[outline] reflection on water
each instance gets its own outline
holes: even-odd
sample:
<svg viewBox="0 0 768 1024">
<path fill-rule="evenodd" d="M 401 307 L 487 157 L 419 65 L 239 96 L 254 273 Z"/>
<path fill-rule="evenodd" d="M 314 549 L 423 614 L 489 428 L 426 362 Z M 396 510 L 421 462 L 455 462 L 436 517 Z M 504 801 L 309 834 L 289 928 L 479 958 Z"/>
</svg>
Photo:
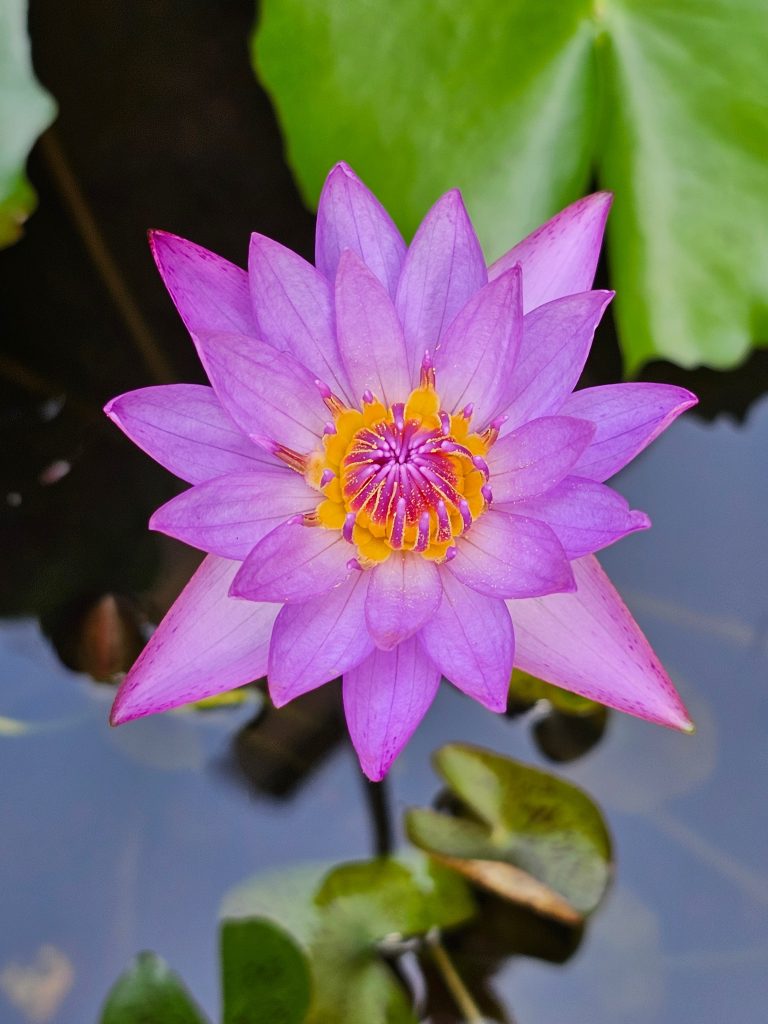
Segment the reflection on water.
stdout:
<svg viewBox="0 0 768 1024">
<path fill-rule="evenodd" d="M 561 966 L 518 957 L 505 962 L 494 984 L 521 1022 L 582 1024 L 717 1023 L 730 1018 L 736 1004 L 744 1020 L 758 1020 L 768 994 L 768 878 L 765 861 L 768 821 L 764 797 L 768 725 L 764 693 L 767 662 L 764 597 L 766 477 L 758 473 L 768 441 L 768 401 L 762 401 L 742 429 L 722 420 L 710 426 L 689 418 L 658 442 L 622 479 L 623 492 L 653 515 L 655 530 L 605 553 L 605 562 L 671 671 L 699 726 L 691 739 L 615 714 L 600 743 L 557 770 L 586 788 L 605 809 L 617 844 L 618 882 L 591 923 L 576 954 Z M 343 738 L 334 686 L 280 713 L 260 708 L 257 694 L 241 705 L 196 713 L 177 712 L 110 730 L 105 723 L 111 691 L 65 669 L 33 620 L 7 620 L 0 630 L 0 716 L 17 724 L 0 737 L 4 842 L 0 845 L 2 1018 L 12 1024 L 33 1020 L 55 982 L 45 973 L 38 1004 L 18 995 L 41 970 L 40 947 L 55 948 L 75 972 L 71 991 L 56 981 L 61 1022 L 92 1020 L 104 994 L 131 954 L 152 947 L 173 963 L 205 1006 L 217 1006 L 215 923 L 220 902 L 229 889 L 256 871 L 297 861 L 368 856 L 374 842 L 356 763 Z M 536 715 L 511 719 L 492 716 L 447 687 L 391 775 L 394 810 L 430 802 L 437 788 L 428 757 L 438 744 L 461 739 L 545 764 L 533 733 Z"/>
</svg>

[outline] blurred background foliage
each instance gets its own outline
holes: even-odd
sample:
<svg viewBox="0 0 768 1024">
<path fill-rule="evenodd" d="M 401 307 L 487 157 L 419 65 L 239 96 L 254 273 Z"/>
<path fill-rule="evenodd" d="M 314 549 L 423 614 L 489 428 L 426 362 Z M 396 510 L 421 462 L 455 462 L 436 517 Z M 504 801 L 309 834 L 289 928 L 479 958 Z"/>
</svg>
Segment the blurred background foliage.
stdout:
<svg viewBox="0 0 768 1024">
<path fill-rule="evenodd" d="M 731 367 L 743 360 L 751 345 L 768 342 L 768 22 L 764 0 L 511 0 L 501 5 L 493 0 L 400 0 L 384 5 L 343 0 L 263 0 L 260 26 L 253 38 L 254 63 L 274 101 L 287 142 L 288 155 L 307 202 L 315 203 L 326 171 L 342 155 L 374 189 L 408 236 L 438 194 L 461 186 L 489 259 L 498 258 L 514 241 L 593 186 L 614 191 L 617 199 L 609 223 L 610 274 L 626 371 L 631 374 L 658 355 L 684 366 Z"/>
</svg>

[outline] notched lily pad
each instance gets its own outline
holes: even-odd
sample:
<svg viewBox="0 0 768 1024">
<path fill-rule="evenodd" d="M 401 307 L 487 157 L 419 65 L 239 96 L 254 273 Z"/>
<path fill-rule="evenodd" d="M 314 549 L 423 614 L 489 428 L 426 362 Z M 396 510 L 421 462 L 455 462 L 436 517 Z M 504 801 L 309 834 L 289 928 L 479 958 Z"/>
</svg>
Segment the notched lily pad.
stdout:
<svg viewBox="0 0 768 1024">
<path fill-rule="evenodd" d="M 479 886 L 568 924 L 576 924 L 598 905 L 609 882 L 612 862 L 610 838 L 600 810 L 582 790 L 549 774 L 479 748 L 459 744 L 442 747 L 435 756 L 435 766 L 461 803 L 462 811 L 455 816 L 427 809 L 411 809 L 406 816 L 406 830 L 412 842 Z"/>
</svg>

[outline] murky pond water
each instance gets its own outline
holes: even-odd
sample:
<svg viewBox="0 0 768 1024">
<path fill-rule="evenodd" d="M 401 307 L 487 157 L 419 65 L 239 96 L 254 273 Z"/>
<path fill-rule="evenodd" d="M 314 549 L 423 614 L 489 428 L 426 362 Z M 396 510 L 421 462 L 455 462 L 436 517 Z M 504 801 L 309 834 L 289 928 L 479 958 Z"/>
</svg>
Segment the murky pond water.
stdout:
<svg viewBox="0 0 768 1024">
<path fill-rule="evenodd" d="M 175 486 L 101 420 L 98 406 L 111 395 L 152 380 L 112 306 L 63 205 L 50 155 L 33 163 L 43 201 L 24 242 L 0 257 L 10 330 L 0 366 L 3 426 L 0 620 L 0 1021 L 75 1024 L 95 1020 L 105 993 L 134 952 L 151 947 L 172 963 L 207 1010 L 218 1007 L 217 916 L 228 891 L 256 872 L 304 860 L 344 860 L 371 855 L 375 842 L 367 794 L 339 720 L 338 692 L 332 686 L 258 722 L 257 701 L 199 713 L 173 713 L 109 730 L 106 719 L 113 690 L 62 664 L 101 669 L 114 655 L 104 635 L 132 647 L 132 600 L 155 616 L 168 604 L 195 563 L 181 548 L 146 534 L 146 516 Z M 764 698 L 768 671 L 768 459 L 768 397 L 752 401 L 746 419 L 685 417 L 620 477 L 618 488 L 653 518 L 653 531 L 629 538 L 601 557 L 676 682 L 699 727 L 691 739 L 614 713 L 601 740 L 582 756 L 553 768 L 586 788 L 604 809 L 617 846 L 616 882 L 573 956 L 561 965 L 515 957 L 501 965 L 493 984 L 520 1024 L 700 1024 L 762 1020 L 768 1000 L 768 704 Z M 245 64 L 214 80 L 182 76 L 178 64 L 159 70 L 138 104 L 119 103 L 122 88 L 181 45 L 193 66 L 204 38 L 210 65 L 242 43 L 249 19 L 245 5 L 156 3 L 145 17 L 130 16 L 136 47 L 114 49 L 126 31 L 116 7 L 84 4 L 58 35 L 52 0 L 36 7 L 40 74 L 62 102 L 61 138 L 97 220 L 176 376 L 194 379 L 189 347 L 149 263 L 140 235 L 146 225 L 168 226 L 236 259 L 253 227 L 306 251 L 312 226 L 293 191 L 265 100 L 257 93 Z M 395 825 L 408 805 L 430 803 L 439 787 L 428 760 L 434 748 L 452 739 L 473 742 L 552 769 L 534 738 L 535 717 L 494 717 L 447 686 L 391 774 L 389 793 Z M 763 361 L 737 375 L 703 377 L 709 415 L 768 390 Z M 67 58 L 89 18 L 100 19 L 89 62 L 74 81 Z M 594 379 L 609 379 L 613 349 L 606 335 L 588 369 Z M 126 618 L 116 621 L 110 603 L 85 616 L 106 593 L 120 595 Z M 169 112 L 163 87 L 176 86 L 182 108 Z M 179 118 L 186 133 L 169 138 Z"/>
</svg>

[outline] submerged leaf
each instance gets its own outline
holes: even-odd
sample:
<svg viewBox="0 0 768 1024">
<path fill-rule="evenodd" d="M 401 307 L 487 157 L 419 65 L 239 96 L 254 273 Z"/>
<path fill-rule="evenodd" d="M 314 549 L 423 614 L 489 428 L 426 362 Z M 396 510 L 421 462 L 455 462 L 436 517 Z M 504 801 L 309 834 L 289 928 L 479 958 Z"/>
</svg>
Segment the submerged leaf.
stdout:
<svg viewBox="0 0 768 1024">
<path fill-rule="evenodd" d="M 455 817 L 435 811 L 416 809 L 407 812 L 407 829 L 410 840 L 484 888 L 572 924 L 597 906 L 610 879 L 611 843 L 602 815 L 587 795 L 569 783 L 541 771 L 481 749 L 462 745 L 448 745 L 438 751 L 435 765 L 467 812 Z"/>
<path fill-rule="evenodd" d="M 585 190 L 593 173 L 601 186 L 617 192 L 609 229 L 621 340 L 630 372 L 657 354 L 685 365 L 733 366 L 768 335 L 768 253 L 764 241 L 768 209 L 768 28 L 764 0 L 542 0 L 538 3 L 444 0 L 426 15 L 416 2 L 391 5 L 384 20 L 377 6 L 333 0 L 264 0 L 254 46 L 255 64 L 276 105 L 287 140 L 289 156 L 307 201 L 315 203 L 326 171 L 340 158 L 352 164 L 409 234 L 439 193 L 460 185 L 490 260 L 498 257 L 520 237 Z"/>
<path fill-rule="evenodd" d="M 19 237 L 24 222 L 35 205 L 35 194 L 24 175 L 23 170 L 30 149 L 37 137 L 52 122 L 55 112 L 55 103 L 35 79 L 31 64 L 26 24 L 27 14 L 26 0 L 6 0 L 0 7 L 0 247 L 11 244 Z"/>
<path fill-rule="evenodd" d="M 555 708 L 565 714 L 576 716 L 588 716 L 602 710 L 603 706 L 594 701 L 546 682 L 518 669 L 514 669 L 510 685 L 510 700 L 530 706 L 540 700 L 546 700 Z"/>
<path fill-rule="evenodd" d="M 206 1024 L 207 1019 L 196 1006 L 180 979 L 159 956 L 151 952 L 140 953 L 122 976 L 117 981 L 109 993 L 102 1012 L 100 1024 L 160 1024 Z"/>
</svg>

